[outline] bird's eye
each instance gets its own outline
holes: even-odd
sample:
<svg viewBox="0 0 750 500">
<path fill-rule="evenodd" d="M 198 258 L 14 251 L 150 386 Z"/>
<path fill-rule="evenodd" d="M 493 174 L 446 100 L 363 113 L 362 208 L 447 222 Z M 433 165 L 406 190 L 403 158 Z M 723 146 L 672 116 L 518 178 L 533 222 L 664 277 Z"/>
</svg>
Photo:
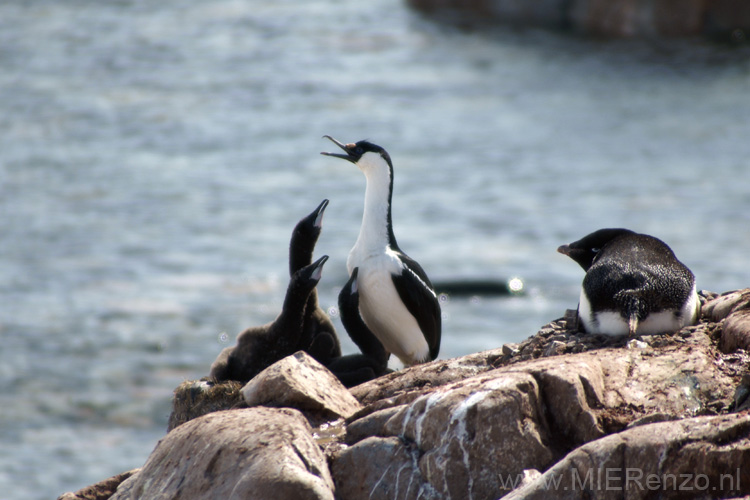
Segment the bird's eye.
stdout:
<svg viewBox="0 0 750 500">
<path fill-rule="evenodd" d="M 359 146 L 355 149 L 355 153 L 359 155 L 362 155 L 364 152 L 363 148 L 360 146 Z"/>
<path fill-rule="evenodd" d="M 590 250 L 594 253 L 599 253 L 601 249 L 599 248 L 593 248 Z"/>
</svg>

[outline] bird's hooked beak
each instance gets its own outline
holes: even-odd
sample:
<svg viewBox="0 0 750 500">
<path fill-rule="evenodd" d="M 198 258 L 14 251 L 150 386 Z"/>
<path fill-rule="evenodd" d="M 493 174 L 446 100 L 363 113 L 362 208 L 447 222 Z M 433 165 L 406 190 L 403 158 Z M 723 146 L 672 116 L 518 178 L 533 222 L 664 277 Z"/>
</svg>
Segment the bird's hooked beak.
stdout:
<svg viewBox="0 0 750 500">
<path fill-rule="evenodd" d="M 571 246 L 574 244 L 566 244 L 558 247 L 557 251 L 562 254 L 567 256 L 576 262 L 587 272 L 590 267 L 598 255 L 591 255 L 588 250 Z"/>
<path fill-rule="evenodd" d="M 351 150 L 357 145 L 353 144 L 344 144 L 329 135 L 325 135 L 322 137 L 330 140 L 342 149 L 346 154 L 326 152 L 321 152 L 322 155 L 330 156 L 344 159 L 353 163 L 357 163 L 358 157 L 352 154 L 351 155 Z"/>
</svg>

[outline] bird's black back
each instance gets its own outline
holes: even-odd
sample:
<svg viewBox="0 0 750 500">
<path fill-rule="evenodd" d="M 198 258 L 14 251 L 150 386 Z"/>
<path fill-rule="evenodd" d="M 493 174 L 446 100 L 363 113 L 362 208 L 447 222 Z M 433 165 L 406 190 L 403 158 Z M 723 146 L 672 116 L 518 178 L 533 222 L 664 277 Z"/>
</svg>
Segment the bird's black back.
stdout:
<svg viewBox="0 0 750 500">
<path fill-rule="evenodd" d="M 589 298 L 593 310 L 621 310 L 626 317 L 633 313 L 643 320 L 650 312 L 668 309 L 679 309 L 693 289 L 694 282 L 694 274 L 677 259 L 671 249 L 662 241 L 652 236 L 628 232 L 620 234 L 603 245 L 596 255 L 584 278 L 583 286 Z"/>
</svg>

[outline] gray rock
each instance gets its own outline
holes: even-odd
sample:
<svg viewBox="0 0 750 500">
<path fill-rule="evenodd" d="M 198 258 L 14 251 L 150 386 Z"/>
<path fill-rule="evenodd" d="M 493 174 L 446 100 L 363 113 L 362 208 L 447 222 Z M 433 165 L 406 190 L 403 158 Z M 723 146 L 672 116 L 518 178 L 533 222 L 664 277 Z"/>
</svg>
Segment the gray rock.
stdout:
<svg viewBox="0 0 750 500">
<path fill-rule="evenodd" d="M 704 304 L 702 308 L 702 315 L 716 322 L 720 322 L 721 329 L 719 346 L 722 352 L 730 353 L 739 349 L 750 350 L 750 289 L 744 289 L 725 293 Z"/>
<path fill-rule="evenodd" d="M 487 351 L 447 360 L 439 360 L 398 371 L 351 388 L 351 392 L 362 405 L 372 405 L 381 400 L 391 398 L 395 404 L 404 404 L 412 401 L 421 395 L 435 389 L 437 387 L 457 380 L 461 380 L 492 369 L 493 361 L 501 359 L 503 355 L 502 348 Z"/>
<path fill-rule="evenodd" d="M 744 309 L 732 313 L 729 317 L 724 320 L 723 327 L 721 335 L 720 348 L 724 353 L 729 353 L 741 349 L 746 351 L 750 350 L 750 310 Z"/>
<path fill-rule="evenodd" d="M 419 397 L 409 405 L 402 405 L 392 414 L 383 411 L 369 415 L 371 432 L 388 437 L 364 439 L 333 457 L 332 468 L 339 497 L 349 499 L 367 498 L 372 493 L 378 498 L 416 498 L 410 493 L 422 491 L 422 498 L 468 498 L 494 498 L 504 490 L 498 480 L 499 475 L 521 473 L 525 469 L 549 467 L 555 457 L 545 442 L 550 436 L 540 409 L 537 382 L 527 373 L 506 373 L 501 377 L 494 371 L 441 387 Z M 370 468 L 385 463 L 385 468 L 357 473 L 354 469 L 366 462 Z M 394 473 L 405 483 L 396 489 L 393 483 Z M 361 456 L 370 457 L 362 463 Z M 358 426 L 356 420 L 350 427 Z"/>
<path fill-rule="evenodd" d="M 333 483 L 323 454 L 312 438 L 309 424 L 302 414 L 293 409 L 254 408 L 216 412 L 200 417 L 178 427 L 159 442 L 141 470 L 120 485 L 112 500 L 141 500 L 170 498 L 211 499 L 237 499 L 252 498 L 256 500 L 288 498 L 318 500 L 334 500 Z"/>
<path fill-rule="evenodd" d="M 750 409 L 750 373 L 746 373 L 741 379 L 739 384 L 735 390 L 733 411 L 738 412 Z"/>
<path fill-rule="evenodd" d="M 660 422 L 670 421 L 678 419 L 675 416 L 663 413 L 653 413 L 632 421 L 628 424 L 626 428 L 632 428 L 640 426 Z"/>
<path fill-rule="evenodd" d="M 555 340 L 551 340 L 545 349 L 543 356 L 547 357 L 564 353 L 566 348 L 566 342 Z"/>
<path fill-rule="evenodd" d="M 518 344 L 514 344 L 510 343 L 508 344 L 504 344 L 501 349 L 504 356 L 509 356 L 514 355 L 518 353 Z"/>
<path fill-rule="evenodd" d="M 407 407 L 407 405 L 398 405 L 373 412 L 355 420 L 347 426 L 346 435 L 346 440 L 347 444 L 353 444 L 368 437 L 375 436 L 380 436 L 388 421 L 401 410 Z"/>
<path fill-rule="evenodd" d="M 273 364 L 258 374 L 243 387 L 241 392 L 247 405 L 251 407 L 261 405 L 279 407 L 289 407 L 318 416 L 324 420 L 350 416 L 361 409 L 361 405 L 331 372 L 305 352 L 300 351 Z"/>
<path fill-rule="evenodd" d="M 728 317 L 735 312 L 750 308 L 750 289 L 744 289 L 724 293 L 713 299 L 708 301 L 702 306 L 701 315 L 709 319 L 714 322 L 718 322 Z"/>
<path fill-rule="evenodd" d="M 589 443 L 573 451 L 534 481 L 504 497 L 505 500 L 589 499 L 627 498 L 632 500 L 651 498 L 714 498 L 720 491 L 722 497 L 737 497 L 750 493 L 750 470 L 746 465 L 750 460 L 750 413 L 693 418 L 640 426 Z"/>
<path fill-rule="evenodd" d="M 344 500 L 406 500 L 410 499 L 439 500 L 443 498 L 423 477 L 418 461 L 418 451 L 414 445 L 407 444 L 395 437 L 382 438 L 370 437 L 351 447 L 340 452 L 333 457 L 331 469 L 336 485 L 337 498 Z"/>
<path fill-rule="evenodd" d="M 544 470 L 571 450 L 626 428 L 630 422 L 645 428 L 647 422 L 664 418 L 683 419 L 711 410 L 718 400 L 724 406 L 731 404 L 737 378 L 716 361 L 717 352 L 705 332 L 696 332 L 690 343 L 667 343 L 659 353 L 652 347 L 634 349 L 610 348 L 576 354 L 561 355 L 508 365 L 428 390 L 405 403 L 399 397 L 380 388 L 381 402 L 393 402 L 391 409 L 384 408 L 348 423 L 347 442 L 354 445 L 333 457 L 332 465 L 338 488 L 348 488 L 346 479 L 355 473 L 337 464 L 338 460 L 354 461 L 348 455 L 361 453 L 360 444 L 366 442 L 367 452 L 395 456 L 393 447 L 382 448 L 389 438 L 397 438 L 406 449 L 413 451 L 408 458 L 399 447 L 402 462 L 398 466 L 381 457 L 368 463 L 387 463 L 391 471 L 400 470 L 408 476 L 412 488 L 421 487 L 442 497 L 485 499 L 494 499 L 518 485 L 507 478 L 522 478 L 524 469 Z M 383 482 L 384 468 L 380 474 L 371 471 L 358 476 L 358 491 L 363 495 L 373 492 L 379 495 L 394 484 Z M 413 371 L 409 378 L 417 378 L 422 367 L 417 366 L 403 371 Z M 419 475 L 414 469 L 414 459 L 419 467 Z M 398 393 L 402 386 L 392 388 Z"/>
</svg>

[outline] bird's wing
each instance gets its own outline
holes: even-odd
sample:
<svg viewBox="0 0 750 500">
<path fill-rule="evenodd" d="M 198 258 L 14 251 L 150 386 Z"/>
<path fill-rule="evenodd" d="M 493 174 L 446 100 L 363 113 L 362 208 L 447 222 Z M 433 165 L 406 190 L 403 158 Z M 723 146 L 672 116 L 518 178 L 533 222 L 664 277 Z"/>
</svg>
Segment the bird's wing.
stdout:
<svg viewBox="0 0 750 500">
<path fill-rule="evenodd" d="M 386 369 L 389 355 L 377 337 L 371 332 L 362 319 L 359 310 L 359 293 L 352 291 L 352 284 L 357 278 L 358 268 L 355 268 L 348 282 L 342 289 L 339 295 L 338 300 L 339 310 L 342 323 L 353 342 L 358 346 L 362 353 L 372 359 L 377 361 L 382 367 L 381 371 Z"/>
<path fill-rule="evenodd" d="M 432 285 L 425 272 L 417 262 L 402 253 L 399 257 L 405 266 L 401 273 L 392 275 L 394 285 L 401 299 L 417 321 L 430 349 L 430 359 L 435 359 L 439 351 L 441 339 L 441 312 L 438 298 L 432 287 Z"/>
</svg>

